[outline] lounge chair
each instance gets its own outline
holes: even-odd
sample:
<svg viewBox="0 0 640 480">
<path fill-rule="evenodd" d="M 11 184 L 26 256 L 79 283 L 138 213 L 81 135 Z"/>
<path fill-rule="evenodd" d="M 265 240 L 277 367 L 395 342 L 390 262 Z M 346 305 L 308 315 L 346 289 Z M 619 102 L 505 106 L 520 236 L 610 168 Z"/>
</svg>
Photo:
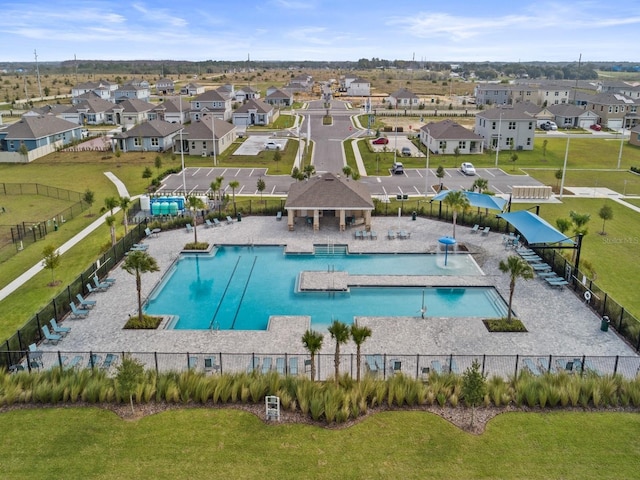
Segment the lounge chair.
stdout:
<svg viewBox="0 0 640 480">
<path fill-rule="evenodd" d="M 95 293 L 102 292 L 100 291 L 105 291 L 108 287 L 101 288 L 93 287 L 92 287 L 90 283 L 87 283 L 86 285 L 87 289 L 90 294 Z"/>
<path fill-rule="evenodd" d="M 141 244 L 135 244 L 128 250 L 133 251 L 147 251 L 149 247 L 147 246 L 149 245 Z"/>
<path fill-rule="evenodd" d="M 95 300 L 85 300 L 79 292 L 76 296 L 76 297 L 80 303 L 80 307 L 85 307 L 89 309 L 94 307 L 97 303 Z"/>
<path fill-rule="evenodd" d="M 105 359 L 100 368 L 103 370 L 108 370 L 117 359 L 117 355 L 109 353 L 110 354 L 107 354 Z"/>
<path fill-rule="evenodd" d="M 362 239 L 363 237 L 363 231 L 359 230 L 356 230 L 354 234 L 355 235 L 355 239 Z"/>
<path fill-rule="evenodd" d="M 304 365 L 305 373 L 311 370 L 311 359 L 305 359 L 304 361 Z"/>
<path fill-rule="evenodd" d="M 227 214 L 226 219 L 227 224 L 231 224 L 233 223 L 233 219 L 229 216 Z"/>
<path fill-rule="evenodd" d="M 601 373 L 598 368 L 594 365 L 590 359 L 585 359 L 584 364 L 585 368 L 589 371 L 594 373 L 600 377 Z"/>
<path fill-rule="evenodd" d="M 110 285 L 114 284 L 116 281 L 116 279 L 112 278 L 105 278 L 100 281 L 109 285 Z M 97 275 L 94 275 L 94 278 L 98 279 L 99 282 L 100 280 Z"/>
<path fill-rule="evenodd" d="M 368 372 L 375 374 L 379 373 L 378 372 L 378 369 L 376 364 L 375 357 L 372 355 L 365 355 L 365 361 L 367 368 Z"/>
<path fill-rule="evenodd" d="M 289 360 L 289 374 L 292 375 L 297 375 L 298 373 L 298 358 L 296 357 L 290 357 Z"/>
<path fill-rule="evenodd" d="M 82 361 L 83 357 L 82 355 L 76 355 L 70 362 L 63 366 L 64 369 L 71 369 L 77 367 L 80 363 Z"/>
<path fill-rule="evenodd" d="M 52 334 L 49 330 L 48 326 L 47 325 L 43 325 L 42 327 L 42 331 L 44 335 L 46 344 L 47 343 L 51 343 L 56 344 L 62 339 L 62 336 L 57 334 Z"/>
<path fill-rule="evenodd" d="M 210 228 L 214 227 L 214 226 L 210 219 L 206 219 L 205 222 L 205 228 Z"/>
<path fill-rule="evenodd" d="M 272 358 L 270 357 L 265 357 L 263 360 L 262 369 L 262 373 L 264 374 L 268 373 L 271 369 L 272 365 Z"/>
<path fill-rule="evenodd" d="M 191 233 L 193 232 L 193 228 L 191 224 L 189 223 L 188 222 L 185 226 L 187 233 Z"/>
<path fill-rule="evenodd" d="M 540 372 L 538 368 L 533 361 L 529 358 L 525 358 L 524 357 L 523 362 L 526 368 L 529 372 L 535 376 L 539 376 Z"/>
<path fill-rule="evenodd" d="M 371 231 L 370 234 L 370 239 L 373 240 L 377 240 L 377 232 L 373 231 Z"/>
<path fill-rule="evenodd" d="M 490 231 L 490 227 L 488 226 L 481 231 L 481 235 L 484 236 L 488 236 L 488 235 Z"/>
<path fill-rule="evenodd" d="M 220 370 L 220 366 L 216 364 L 216 357 L 205 357 L 204 362 L 204 364 L 205 372 L 209 372 L 217 370 Z"/>
<path fill-rule="evenodd" d="M 396 239 L 396 235 L 395 231 L 391 230 L 389 230 L 387 235 L 389 240 L 394 239 Z"/>
<path fill-rule="evenodd" d="M 395 374 L 397 373 L 401 373 L 402 369 L 402 362 L 396 359 L 390 361 L 390 367 L 391 373 Z"/>
<path fill-rule="evenodd" d="M 564 286 L 569 285 L 569 282 L 562 278 L 554 279 L 556 278 L 544 278 L 545 281 L 551 286 L 556 287 L 560 287 Z"/>
<path fill-rule="evenodd" d="M 104 290 L 103 291 L 109 288 L 112 284 L 113 283 L 105 282 L 100 282 L 97 276 L 95 276 L 93 277 L 95 286 L 100 290 Z"/>
<path fill-rule="evenodd" d="M 52 318 L 50 321 L 51 326 L 54 333 L 64 336 L 65 335 L 71 331 L 71 328 L 67 327 L 62 327 L 58 326 L 58 325 L 55 318 Z"/>
<path fill-rule="evenodd" d="M 547 271 L 551 270 L 551 268 L 548 264 L 544 263 L 529 263 L 529 265 L 533 270 L 537 272 L 542 271 Z"/>
<path fill-rule="evenodd" d="M 74 303 L 73 302 L 69 304 L 71 309 L 71 314 L 73 318 L 84 318 L 89 315 L 89 310 L 83 309 L 78 309 Z"/>
<path fill-rule="evenodd" d="M 277 221 L 281 221 L 282 219 L 282 212 L 280 211 L 278 211 L 276 215 L 276 219 Z"/>
<path fill-rule="evenodd" d="M 407 232 L 403 230 L 397 232 L 398 238 L 402 239 L 406 239 L 407 237 Z"/>
<path fill-rule="evenodd" d="M 193 356 L 189 356 L 188 359 L 188 368 L 191 369 L 196 369 L 197 367 L 198 361 L 198 357 Z"/>
<path fill-rule="evenodd" d="M 214 218 L 213 221 L 214 226 L 216 226 L 216 227 L 221 225 L 221 222 L 216 218 Z"/>
<path fill-rule="evenodd" d="M 276 370 L 280 375 L 284 375 L 285 373 L 285 361 L 284 357 L 280 357 L 276 358 Z"/>
<path fill-rule="evenodd" d="M 250 373 L 259 368 L 260 361 L 259 357 L 252 357 L 247 368 L 247 373 Z"/>
<path fill-rule="evenodd" d="M 471 234 L 477 234 L 480 228 L 479 224 L 475 224 L 471 229 Z"/>
<path fill-rule="evenodd" d="M 443 368 L 441 364 L 438 360 L 432 360 L 431 363 L 432 370 L 439 374 L 442 374 L 443 372 Z"/>
<path fill-rule="evenodd" d="M 149 227 L 145 228 L 145 233 L 146 237 L 158 236 L 157 235 L 157 233 L 154 233 Z"/>
<path fill-rule="evenodd" d="M 87 368 L 99 368 L 102 361 L 102 356 L 95 354 L 91 354 L 87 365 Z"/>
<path fill-rule="evenodd" d="M 28 346 L 29 350 L 28 354 L 29 364 L 32 368 L 42 368 L 43 366 L 42 356 L 43 356 L 42 352 L 38 350 L 36 345 L 37 344 L 33 343 Z M 21 365 L 22 369 L 25 368 Z"/>
<path fill-rule="evenodd" d="M 452 373 L 456 373 L 456 374 L 460 373 L 460 371 L 456 361 L 453 357 L 450 359 L 450 363 L 449 368 Z"/>
</svg>

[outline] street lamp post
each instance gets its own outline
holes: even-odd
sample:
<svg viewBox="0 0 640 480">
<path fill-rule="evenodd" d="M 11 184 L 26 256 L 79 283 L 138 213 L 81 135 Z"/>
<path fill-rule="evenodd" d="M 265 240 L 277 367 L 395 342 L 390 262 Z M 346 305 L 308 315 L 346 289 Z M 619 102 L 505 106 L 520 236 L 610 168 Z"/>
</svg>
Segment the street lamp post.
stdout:
<svg viewBox="0 0 640 480">
<path fill-rule="evenodd" d="M 570 136 L 567 136 L 567 141 L 565 155 L 562 173 L 561 183 L 560 190 L 560 198 L 562 201 L 563 195 L 563 191 L 565 179 L 566 172 L 566 168 L 568 156 L 569 146 Z"/>
<path fill-rule="evenodd" d="M 185 166 L 184 161 L 183 128 L 183 124 L 182 101 L 182 97 L 180 93 L 179 98 L 180 116 L 180 120 L 181 128 L 179 132 L 180 146 L 181 160 L 182 174 L 183 192 L 186 197 L 186 187 Z"/>
<path fill-rule="evenodd" d="M 216 146 L 215 131 L 215 127 L 214 122 L 215 124 L 215 119 L 213 113 L 210 115 L 212 116 L 211 123 L 212 133 L 212 137 L 213 165 L 217 167 Z"/>
<path fill-rule="evenodd" d="M 625 124 L 626 117 L 623 117 L 622 123 L 621 140 L 617 165 L 617 169 L 620 169 L 621 163 L 622 154 L 624 142 L 624 138 Z"/>
<path fill-rule="evenodd" d="M 429 188 L 428 173 L 429 175 L 429 167 L 430 145 L 430 131 L 427 127 L 425 129 L 427 133 L 427 148 L 426 159 L 425 180 L 425 197 L 427 197 L 428 196 Z"/>
<path fill-rule="evenodd" d="M 497 168 L 498 164 L 500 147 L 501 131 L 502 112 L 501 110 L 499 120 L 498 133 L 496 149 L 496 154 L 495 165 Z"/>
</svg>

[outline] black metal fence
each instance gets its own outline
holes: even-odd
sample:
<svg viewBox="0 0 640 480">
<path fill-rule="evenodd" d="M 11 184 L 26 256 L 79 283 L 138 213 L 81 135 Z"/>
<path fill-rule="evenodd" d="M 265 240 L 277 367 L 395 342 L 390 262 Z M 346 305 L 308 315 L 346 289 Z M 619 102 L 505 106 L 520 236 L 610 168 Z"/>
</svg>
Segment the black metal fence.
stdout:
<svg viewBox="0 0 640 480">
<path fill-rule="evenodd" d="M 281 353 L 271 354 L 249 353 L 162 353 L 158 352 L 136 353 L 113 352 L 8 351 L 0 353 L 12 371 L 24 370 L 35 371 L 57 367 L 66 369 L 77 368 L 97 368 L 113 372 L 125 354 L 140 361 L 146 368 L 161 372 L 194 370 L 209 373 L 277 372 L 284 375 L 310 375 L 311 364 L 309 353 Z M 426 378 L 432 372 L 461 374 L 476 361 L 480 364 L 482 373 L 490 377 L 496 376 L 506 379 L 524 372 L 537 376 L 549 372 L 553 373 L 566 372 L 571 374 L 620 375 L 628 379 L 636 378 L 640 371 L 640 357 L 630 356 L 512 355 L 508 356 L 490 355 L 417 355 L 363 354 L 361 358 L 360 373 L 373 375 L 383 379 L 399 373 L 415 378 Z M 335 375 L 334 354 L 323 354 L 315 356 L 316 380 L 325 380 Z M 357 355 L 344 353 L 340 358 L 339 373 L 357 377 Z"/>
<path fill-rule="evenodd" d="M 43 338 L 42 327 L 52 319 L 61 320 L 71 311 L 70 304 L 75 301 L 78 293 L 85 295 L 89 294 L 86 284 L 93 283 L 93 276 L 103 278 L 125 255 L 132 245 L 145 236 L 144 224 L 132 225 L 130 231 L 114 246 L 86 269 L 62 291 L 0 346 L 0 366 L 9 367 L 17 362 L 15 354 L 26 350 L 29 344 L 40 342 Z"/>
</svg>

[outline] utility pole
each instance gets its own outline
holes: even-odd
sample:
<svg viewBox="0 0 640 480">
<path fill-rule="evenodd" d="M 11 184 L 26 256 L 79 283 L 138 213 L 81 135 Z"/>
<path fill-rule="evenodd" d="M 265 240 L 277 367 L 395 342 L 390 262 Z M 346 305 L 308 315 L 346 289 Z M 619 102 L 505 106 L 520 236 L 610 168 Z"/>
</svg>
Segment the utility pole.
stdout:
<svg viewBox="0 0 640 480">
<path fill-rule="evenodd" d="M 38 61 L 38 58 L 36 50 L 34 48 L 34 54 L 36 67 L 37 81 L 39 92 L 39 96 L 41 100 L 43 95 L 42 90 L 40 77 Z"/>
</svg>

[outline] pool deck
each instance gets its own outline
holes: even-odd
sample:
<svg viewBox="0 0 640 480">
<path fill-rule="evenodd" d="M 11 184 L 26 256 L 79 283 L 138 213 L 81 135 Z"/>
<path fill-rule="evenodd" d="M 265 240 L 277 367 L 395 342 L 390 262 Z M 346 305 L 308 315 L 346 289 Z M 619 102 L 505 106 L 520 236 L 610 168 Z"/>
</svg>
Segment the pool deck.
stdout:
<svg viewBox="0 0 640 480">
<path fill-rule="evenodd" d="M 634 352 L 611 329 L 607 332 L 600 331 L 600 319 L 585 306 L 583 301 L 566 288 L 551 287 L 539 277 L 528 281 L 518 279 L 512 308 L 528 329 L 527 333 L 488 333 L 480 318 L 449 318 L 417 317 L 358 317 L 358 324 L 370 326 L 374 334 L 363 345 L 363 352 L 409 355 L 421 354 L 430 355 L 579 355 L 606 356 L 615 355 L 634 356 Z M 102 352 L 279 353 L 305 353 L 300 339 L 309 325 L 309 317 L 272 317 L 267 331 L 126 330 L 122 328 L 128 317 L 138 313 L 134 278 L 117 265 L 108 276 L 117 281 L 106 292 L 89 295 L 97 304 L 86 319 L 65 319 L 62 324 L 73 329 L 58 345 L 42 345 L 42 351 L 58 350 L 68 352 Z M 299 223 L 294 231 L 288 231 L 286 222 L 276 221 L 275 217 L 246 217 L 241 221 L 210 228 L 197 227 L 198 240 L 216 244 L 283 245 L 288 252 L 313 252 L 313 244 L 348 245 L 351 252 L 430 253 L 438 251 L 438 237 L 452 234 L 452 224 L 410 217 L 373 218 L 373 229 L 379 233 L 376 240 L 355 240 L 353 228 L 341 233 L 332 226 L 316 231 Z M 464 244 L 485 275 L 417 277 L 397 275 L 380 277 L 357 274 L 341 280 L 345 285 L 354 280 L 359 285 L 381 284 L 401 286 L 416 285 L 476 286 L 494 285 L 505 300 L 509 297 L 509 277 L 498 270 L 498 263 L 514 252 L 504 248 L 501 233 L 478 234 L 467 227 L 456 227 L 456 237 L 459 243 Z M 147 296 L 177 258 L 182 247 L 194 238 L 182 228 L 178 231 L 162 232 L 156 237 L 143 240 L 150 246 L 148 251 L 157 261 L 161 271 L 142 275 L 143 297 Z M 408 239 L 389 239 L 381 234 L 390 230 L 412 232 Z M 325 331 L 322 353 L 332 353 L 336 345 Z M 355 353 L 355 345 L 351 342 L 340 348 L 343 353 Z M 316 277 L 317 287 L 326 286 L 332 279 Z"/>
</svg>

